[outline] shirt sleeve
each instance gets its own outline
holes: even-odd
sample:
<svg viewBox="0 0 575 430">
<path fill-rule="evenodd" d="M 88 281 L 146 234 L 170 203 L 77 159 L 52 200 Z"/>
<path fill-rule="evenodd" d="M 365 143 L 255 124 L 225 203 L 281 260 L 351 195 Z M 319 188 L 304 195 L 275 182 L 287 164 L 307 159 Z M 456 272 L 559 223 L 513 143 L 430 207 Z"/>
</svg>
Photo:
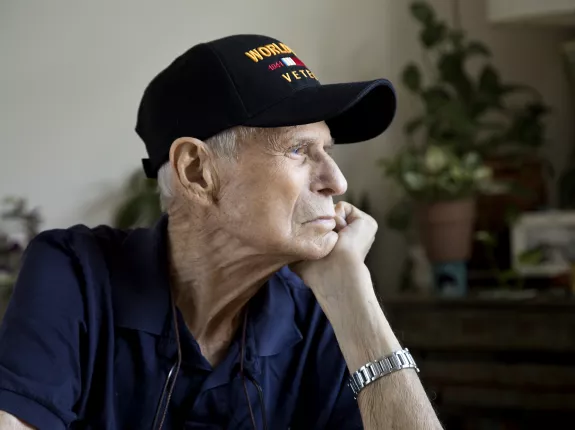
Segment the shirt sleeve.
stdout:
<svg viewBox="0 0 575 430">
<path fill-rule="evenodd" d="M 73 254 L 66 245 L 66 231 L 47 231 L 36 237 L 29 245 L 24 255 L 20 272 L 13 294 L 0 328 L 0 409 L 41 430 L 48 429 L 52 430 L 65 429 L 76 417 L 72 409 L 81 391 L 80 338 L 85 328 L 83 320 L 83 304 L 80 281 L 82 277 Z"/>
<path fill-rule="evenodd" d="M 347 384 L 349 375 L 346 370 L 338 393 L 337 398 L 325 429 L 359 430 L 364 429 L 357 401 L 353 396 L 353 393 L 351 389 Z"/>
</svg>

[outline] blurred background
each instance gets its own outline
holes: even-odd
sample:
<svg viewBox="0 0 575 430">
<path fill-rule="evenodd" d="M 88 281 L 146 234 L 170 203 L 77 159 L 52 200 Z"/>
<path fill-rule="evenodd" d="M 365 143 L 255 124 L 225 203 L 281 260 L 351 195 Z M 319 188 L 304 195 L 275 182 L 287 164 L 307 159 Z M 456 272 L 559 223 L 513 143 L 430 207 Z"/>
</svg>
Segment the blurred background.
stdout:
<svg viewBox="0 0 575 430">
<path fill-rule="evenodd" d="M 575 71 L 575 0 L 400 0 L 230 1 L 207 2 L 175 0 L 160 3 L 148 0 L 81 2 L 69 0 L 4 0 L 0 5 L 0 279 L 3 306 L 8 300 L 23 248 L 38 231 L 81 223 L 93 226 L 104 223 L 124 228 L 149 225 L 160 215 L 154 183 L 145 179 L 139 165 L 145 148 L 133 130 L 138 103 L 146 85 L 161 69 L 194 44 L 236 33 L 261 33 L 280 39 L 293 48 L 323 84 L 388 77 L 398 89 L 399 109 L 394 124 L 382 137 L 362 144 L 338 147 L 334 155 L 350 183 L 346 199 L 375 216 L 381 228 L 367 260 L 384 308 L 401 339 L 419 359 L 424 383 L 448 429 L 495 429 L 572 428 L 575 416 L 575 242 L 575 127 L 574 123 Z"/>
</svg>

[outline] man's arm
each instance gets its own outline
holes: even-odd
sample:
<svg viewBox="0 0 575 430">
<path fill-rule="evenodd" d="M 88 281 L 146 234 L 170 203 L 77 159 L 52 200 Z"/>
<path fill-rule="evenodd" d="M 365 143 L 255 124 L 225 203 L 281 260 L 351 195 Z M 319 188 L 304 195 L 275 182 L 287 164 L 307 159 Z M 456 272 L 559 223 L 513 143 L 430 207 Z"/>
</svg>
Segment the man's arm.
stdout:
<svg viewBox="0 0 575 430">
<path fill-rule="evenodd" d="M 82 393 L 82 378 L 80 341 L 86 325 L 84 319 L 84 304 L 78 264 L 70 245 L 67 231 L 46 231 L 37 236 L 29 245 L 24 255 L 18 278 L 9 304 L 0 327 L 0 410 L 6 412 L 1 419 L 0 430 L 15 428 L 20 429 L 37 428 L 55 430 L 65 430 L 77 417 L 73 408 Z M 22 422 L 32 427 L 21 427 Z M 11 416 L 17 417 L 20 422 L 15 421 Z"/>
<path fill-rule="evenodd" d="M 338 241 L 331 253 L 321 260 L 301 263 L 294 268 L 313 292 L 332 326 L 349 370 L 351 374 L 369 362 L 380 359 L 402 348 L 380 307 L 364 259 L 372 244 L 378 226 L 371 217 L 347 203 L 341 202 L 336 205 Z M 442 427 L 414 369 L 407 369 L 392 373 L 371 383 L 358 394 L 358 402 L 365 430 L 393 429 L 418 430 L 436 430 Z"/>
<path fill-rule="evenodd" d="M 0 410 L 0 430 L 34 430 L 34 428 L 27 425 L 13 416 L 6 412 Z"/>
<path fill-rule="evenodd" d="M 364 275 L 350 275 L 348 279 L 355 282 L 355 294 L 346 297 L 345 302 L 336 296 L 328 295 L 319 302 L 333 327 L 341 350 L 351 374 L 367 363 L 382 358 L 402 348 L 391 328 L 380 307 L 373 289 L 367 268 L 363 268 Z M 408 430 L 441 429 L 441 425 L 414 369 L 407 369 L 393 373 L 373 382 L 363 389 L 357 397 L 365 429 L 399 428 Z"/>
</svg>

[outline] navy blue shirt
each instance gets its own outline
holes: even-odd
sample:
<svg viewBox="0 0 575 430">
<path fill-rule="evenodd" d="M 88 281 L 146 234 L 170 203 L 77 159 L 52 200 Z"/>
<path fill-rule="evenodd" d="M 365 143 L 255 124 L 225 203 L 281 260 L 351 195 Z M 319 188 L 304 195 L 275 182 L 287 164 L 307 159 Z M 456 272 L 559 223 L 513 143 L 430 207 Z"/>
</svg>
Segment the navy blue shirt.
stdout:
<svg viewBox="0 0 575 430">
<path fill-rule="evenodd" d="M 154 228 L 123 231 L 102 227 L 92 229 L 82 226 L 42 232 L 27 248 L 19 278 L 0 329 L 0 408 L 41 430 L 76 429 L 150 429 L 168 373 L 176 360 L 175 332 L 171 310 L 166 251 L 166 216 Z M 332 329 L 310 290 L 286 267 L 275 274 L 249 303 L 245 349 L 245 372 L 261 387 L 267 424 L 269 430 L 296 429 L 363 429 L 357 404 L 346 384 L 348 373 Z M 177 310 L 183 362 L 168 409 L 164 429 L 254 429 L 239 369 L 241 336 L 236 336 L 222 362 L 213 369 L 203 355 Z M 255 384 L 248 381 L 246 385 L 258 429 L 263 428 L 259 395 Z"/>
</svg>

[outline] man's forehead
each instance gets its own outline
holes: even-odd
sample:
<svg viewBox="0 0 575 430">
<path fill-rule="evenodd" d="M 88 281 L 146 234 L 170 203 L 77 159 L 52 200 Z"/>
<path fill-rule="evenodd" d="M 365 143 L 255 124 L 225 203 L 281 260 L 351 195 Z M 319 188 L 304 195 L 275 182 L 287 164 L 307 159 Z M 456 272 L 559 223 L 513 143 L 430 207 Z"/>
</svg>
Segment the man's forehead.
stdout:
<svg viewBox="0 0 575 430">
<path fill-rule="evenodd" d="M 328 127 L 324 121 L 316 123 L 287 127 L 283 127 L 279 129 L 279 133 L 285 138 L 290 141 L 298 140 L 319 141 L 327 145 L 332 145 L 333 141 Z"/>
<path fill-rule="evenodd" d="M 276 127 L 264 128 L 253 128 L 251 135 L 245 136 L 248 140 L 250 140 L 259 147 L 263 142 L 263 146 L 276 151 L 282 151 L 294 145 L 302 143 L 316 143 L 323 144 L 324 147 L 331 147 L 334 143 L 328 127 L 325 122 L 293 126 Z"/>
</svg>

